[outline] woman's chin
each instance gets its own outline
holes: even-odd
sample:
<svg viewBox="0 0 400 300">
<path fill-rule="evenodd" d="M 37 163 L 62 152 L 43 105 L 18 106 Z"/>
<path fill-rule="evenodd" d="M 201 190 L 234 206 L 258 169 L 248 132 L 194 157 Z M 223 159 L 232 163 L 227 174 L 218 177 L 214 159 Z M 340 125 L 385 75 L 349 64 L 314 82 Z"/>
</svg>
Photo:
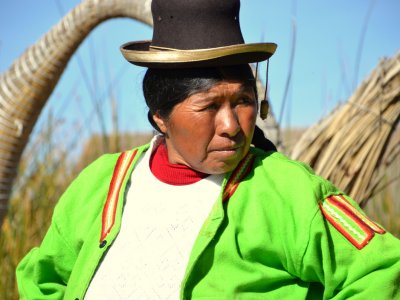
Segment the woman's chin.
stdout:
<svg viewBox="0 0 400 300">
<path fill-rule="evenodd" d="M 215 175 L 227 173 L 232 171 L 236 168 L 240 161 L 241 161 L 242 157 L 233 156 L 229 155 L 226 155 L 228 159 L 222 159 L 214 161 L 211 163 L 203 166 L 203 170 L 201 170 L 201 172 Z M 225 156 L 225 153 L 224 155 L 221 156 Z"/>
</svg>

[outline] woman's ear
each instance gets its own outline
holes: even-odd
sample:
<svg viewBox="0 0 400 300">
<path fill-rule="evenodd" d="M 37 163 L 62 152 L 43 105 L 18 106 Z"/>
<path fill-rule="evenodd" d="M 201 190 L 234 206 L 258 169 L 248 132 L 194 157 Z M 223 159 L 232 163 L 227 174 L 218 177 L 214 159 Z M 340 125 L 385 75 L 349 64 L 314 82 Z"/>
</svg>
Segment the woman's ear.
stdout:
<svg viewBox="0 0 400 300">
<path fill-rule="evenodd" d="M 162 119 L 158 112 L 156 112 L 156 113 L 152 115 L 152 117 L 154 121 L 163 134 L 166 134 L 167 132 L 167 128 L 166 123 L 163 118 Z"/>
</svg>

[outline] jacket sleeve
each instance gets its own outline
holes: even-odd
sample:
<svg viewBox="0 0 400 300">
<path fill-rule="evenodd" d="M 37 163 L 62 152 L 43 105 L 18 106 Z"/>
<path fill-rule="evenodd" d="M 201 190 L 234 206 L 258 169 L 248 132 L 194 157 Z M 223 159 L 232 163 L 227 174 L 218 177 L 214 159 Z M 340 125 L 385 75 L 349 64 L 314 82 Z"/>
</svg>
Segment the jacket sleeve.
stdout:
<svg viewBox="0 0 400 300">
<path fill-rule="evenodd" d="M 117 156 L 113 155 L 105 155 L 83 170 L 62 196 L 55 208 L 51 224 L 40 246 L 31 250 L 22 260 L 17 267 L 16 273 L 18 288 L 21 299 L 62 299 L 66 289 L 70 276 L 83 244 L 87 238 L 87 233 L 93 224 L 96 217 L 100 214 L 105 201 L 110 181 Z"/>
<path fill-rule="evenodd" d="M 305 249 L 301 264 L 302 280 L 309 282 L 318 282 L 323 285 L 324 299 L 400 299 L 400 241 L 373 222 L 361 211 L 356 202 L 346 196 L 336 195 L 338 201 L 327 198 L 320 204 L 320 208 L 316 213 L 310 225 L 308 243 Z"/>
<path fill-rule="evenodd" d="M 75 252 L 63 238 L 56 223 L 53 221 L 40 247 L 32 249 L 23 259 L 18 266 L 16 272 L 19 291 L 21 299 L 62 299 L 64 294 L 68 279 L 77 256 Z"/>
</svg>

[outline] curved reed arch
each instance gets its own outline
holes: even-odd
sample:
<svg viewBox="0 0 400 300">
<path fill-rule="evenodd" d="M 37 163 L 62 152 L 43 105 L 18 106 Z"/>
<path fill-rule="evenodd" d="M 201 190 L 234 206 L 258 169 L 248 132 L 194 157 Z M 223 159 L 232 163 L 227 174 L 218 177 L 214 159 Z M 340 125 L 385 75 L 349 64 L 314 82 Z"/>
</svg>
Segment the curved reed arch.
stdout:
<svg viewBox="0 0 400 300">
<path fill-rule="evenodd" d="M 17 167 L 33 128 L 46 102 L 57 83 L 71 57 L 84 39 L 97 25 L 111 18 L 128 17 L 152 26 L 152 19 L 150 9 L 151 0 L 85 0 L 72 10 L 44 36 L 22 54 L 12 65 L 9 70 L 0 75 L 0 219 L 0 227 L 7 212 L 8 203 L 13 183 L 17 173 Z"/>
</svg>

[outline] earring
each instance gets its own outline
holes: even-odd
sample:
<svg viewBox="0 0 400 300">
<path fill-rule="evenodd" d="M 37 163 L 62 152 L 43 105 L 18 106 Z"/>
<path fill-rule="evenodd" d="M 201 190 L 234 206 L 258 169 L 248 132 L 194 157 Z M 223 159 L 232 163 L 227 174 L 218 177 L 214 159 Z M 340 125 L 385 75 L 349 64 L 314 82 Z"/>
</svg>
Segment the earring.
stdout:
<svg viewBox="0 0 400 300">
<path fill-rule="evenodd" d="M 267 99 L 268 82 L 269 68 L 269 59 L 267 60 L 266 73 L 266 81 L 264 94 L 264 98 L 265 99 L 261 100 L 260 107 L 260 117 L 263 121 L 264 120 L 267 118 L 269 111 L 269 103 Z"/>
<path fill-rule="evenodd" d="M 269 104 L 267 100 L 265 99 L 261 101 L 260 106 L 260 117 L 263 121 L 264 120 L 267 118 L 269 111 Z"/>
</svg>

